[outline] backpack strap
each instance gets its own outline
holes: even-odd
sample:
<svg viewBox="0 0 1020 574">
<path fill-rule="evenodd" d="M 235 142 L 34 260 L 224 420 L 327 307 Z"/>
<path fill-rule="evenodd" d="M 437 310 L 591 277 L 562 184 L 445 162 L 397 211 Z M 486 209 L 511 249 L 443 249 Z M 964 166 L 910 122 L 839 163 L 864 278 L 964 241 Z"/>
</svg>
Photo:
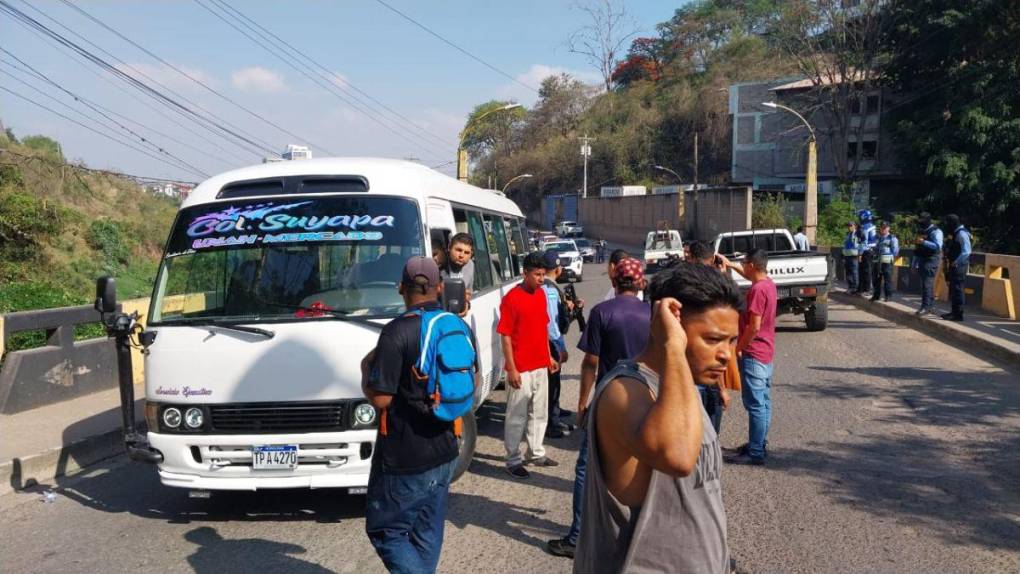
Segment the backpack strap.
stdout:
<svg viewBox="0 0 1020 574">
<path fill-rule="evenodd" d="M 423 369 L 427 351 L 431 337 L 436 321 L 445 316 L 454 316 L 450 313 L 445 311 L 437 314 L 430 319 L 425 329 L 425 336 L 422 342 L 421 354 L 416 368 L 420 371 Z"/>
</svg>

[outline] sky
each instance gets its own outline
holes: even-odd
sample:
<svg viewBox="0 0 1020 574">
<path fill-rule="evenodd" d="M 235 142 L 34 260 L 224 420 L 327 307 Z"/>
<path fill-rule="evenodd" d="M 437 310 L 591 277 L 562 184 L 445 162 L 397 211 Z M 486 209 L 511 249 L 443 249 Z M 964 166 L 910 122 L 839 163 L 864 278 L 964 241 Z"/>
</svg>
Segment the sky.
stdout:
<svg viewBox="0 0 1020 574">
<path fill-rule="evenodd" d="M 11 67 L 23 65 L 0 51 L 0 86 L 21 96 L 0 89 L 0 120 L 20 137 L 40 133 L 61 142 L 65 156 L 93 167 L 152 177 L 197 181 L 223 171 L 260 162 L 261 158 L 290 144 L 309 144 L 316 156 L 371 156 L 411 158 L 453 175 L 457 135 L 473 106 L 491 99 L 512 100 L 531 106 L 542 78 L 563 71 L 591 83 L 598 83 L 598 71 L 566 47 L 566 39 L 587 21 L 571 0 L 315 0 L 276 2 L 257 0 L 68 0 L 114 30 L 233 101 L 227 101 L 116 36 L 60 0 L 2 0 L 198 114 L 213 118 L 221 128 L 203 128 L 128 86 L 111 71 L 105 71 L 0 11 L 0 47 L 70 92 L 93 103 L 110 121 L 50 84 Z M 266 50 L 208 11 L 224 5 L 232 7 L 294 47 Z M 682 1 L 634 0 L 622 2 L 640 35 L 654 35 L 655 25 L 670 18 Z M 149 145 L 151 157 L 97 134 L 32 104 L 39 103 L 95 128 L 95 124 L 65 105 L 113 126 L 104 132 L 135 147 Z M 383 1 L 486 63 L 473 59 L 390 10 Z M 247 149 L 211 132 L 225 128 L 254 142 Z M 312 67 L 310 79 L 286 63 L 288 53 Z M 314 72 L 330 73 L 339 90 Z"/>
</svg>

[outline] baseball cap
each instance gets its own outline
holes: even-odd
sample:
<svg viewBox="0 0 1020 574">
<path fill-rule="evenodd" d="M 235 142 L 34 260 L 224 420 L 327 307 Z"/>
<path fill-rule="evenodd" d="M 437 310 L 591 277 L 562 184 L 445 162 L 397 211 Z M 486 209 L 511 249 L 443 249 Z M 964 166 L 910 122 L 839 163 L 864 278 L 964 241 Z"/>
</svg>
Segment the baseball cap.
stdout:
<svg viewBox="0 0 1020 574">
<path fill-rule="evenodd" d="M 548 250 L 543 253 L 543 267 L 548 270 L 555 269 L 560 265 L 559 260 L 559 256 L 557 252 L 552 250 Z"/>
<path fill-rule="evenodd" d="M 437 286 L 440 281 L 440 273 L 437 265 L 433 259 L 426 257 L 416 256 L 408 259 L 403 269 L 402 282 L 407 285 L 414 286 L 420 286 L 426 289 Z"/>
<path fill-rule="evenodd" d="M 641 262 L 634 258 L 625 258 L 616 265 L 616 277 L 617 281 L 624 279 L 630 279 L 637 282 L 644 278 L 643 267 Z"/>
</svg>

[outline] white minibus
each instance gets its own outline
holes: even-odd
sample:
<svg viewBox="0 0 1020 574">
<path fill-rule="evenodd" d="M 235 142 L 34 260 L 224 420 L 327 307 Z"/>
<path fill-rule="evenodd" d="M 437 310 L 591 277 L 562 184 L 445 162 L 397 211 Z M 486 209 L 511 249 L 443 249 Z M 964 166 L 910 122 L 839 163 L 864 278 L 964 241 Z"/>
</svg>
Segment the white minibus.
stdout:
<svg viewBox="0 0 1020 574">
<path fill-rule="evenodd" d="M 362 396 L 360 361 L 375 345 L 382 325 L 405 310 L 397 289 L 404 261 L 412 255 L 431 255 L 433 243 L 447 244 L 451 235 L 464 231 L 474 238 L 475 277 L 468 320 L 478 340 L 481 368 L 475 406 L 479 406 L 499 379 L 504 362 L 495 329 L 501 297 L 519 281 L 527 236 L 523 214 L 516 204 L 497 192 L 474 187 L 413 162 L 360 158 L 327 158 L 264 164 L 221 174 L 201 183 L 183 203 L 173 225 L 154 288 L 146 328 L 145 389 L 148 455 L 132 457 L 157 463 L 162 484 L 196 490 L 239 490 L 335 487 L 361 494 L 366 488 L 376 434 L 376 413 Z M 472 414 L 465 419 L 457 476 L 465 471 L 473 453 L 477 426 Z"/>
</svg>

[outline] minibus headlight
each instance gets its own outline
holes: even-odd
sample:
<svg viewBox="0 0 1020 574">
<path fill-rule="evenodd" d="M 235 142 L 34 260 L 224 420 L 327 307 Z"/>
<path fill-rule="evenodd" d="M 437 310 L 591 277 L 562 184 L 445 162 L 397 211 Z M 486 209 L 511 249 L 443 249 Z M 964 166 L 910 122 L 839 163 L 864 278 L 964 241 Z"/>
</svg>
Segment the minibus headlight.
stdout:
<svg viewBox="0 0 1020 574">
<path fill-rule="evenodd" d="M 356 405 L 353 411 L 353 426 L 358 427 L 368 427 L 373 425 L 376 420 L 376 411 L 373 405 L 366 402 L 361 402 Z"/>
<path fill-rule="evenodd" d="M 170 407 L 163 410 L 162 418 L 164 425 L 169 428 L 175 429 L 179 427 L 182 421 L 182 414 L 180 410 L 174 407 Z"/>
<path fill-rule="evenodd" d="M 189 429 L 198 429 L 204 424 L 204 415 L 202 410 L 196 407 L 192 407 L 187 410 L 184 416 L 185 423 Z"/>
</svg>

